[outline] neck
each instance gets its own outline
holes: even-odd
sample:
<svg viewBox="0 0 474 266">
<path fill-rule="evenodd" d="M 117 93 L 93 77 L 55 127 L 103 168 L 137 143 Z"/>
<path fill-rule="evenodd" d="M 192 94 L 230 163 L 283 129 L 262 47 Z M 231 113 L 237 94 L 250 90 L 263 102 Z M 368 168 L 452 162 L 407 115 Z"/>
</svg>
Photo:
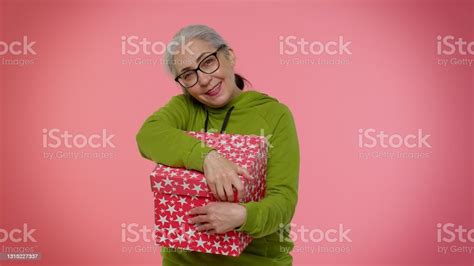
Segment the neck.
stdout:
<svg viewBox="0 0 474 266">
<path fill-rule="evenodd" d="M 232 96 L 230 100 L 231 100 L 238 96 L 242 93 L 242 89 L 241 91 L 236 85 L 235 88 L 234 88 Z"/>
</svg>

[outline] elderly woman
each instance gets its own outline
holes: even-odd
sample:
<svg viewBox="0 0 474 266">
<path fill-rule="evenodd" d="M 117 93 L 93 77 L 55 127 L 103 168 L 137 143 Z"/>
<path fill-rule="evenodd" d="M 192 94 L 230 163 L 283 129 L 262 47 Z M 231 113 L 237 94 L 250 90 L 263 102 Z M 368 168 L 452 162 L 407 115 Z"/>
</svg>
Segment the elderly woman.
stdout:
<svg viewBox="0 0 474 266">
<path fill-rule="evenodd" d="M 219 234 L 234 230 L 242 231 L 255 238 L 239 257 L 234 257 L 195 252 L 165 252 L 162 248 L 163 265 L 292 265 L 292 258 L 289 253 L 294 245 L 289 236 L 289 225 L 294 214 L 297 201 L 299 166 L 299 145 L 293 117 L 288 107 L 268 95 L 256 91 L 244 90 L 248 82 L 234 71 L 236 59 L 234 52 L 216 31 L 204 25 L 191 25 L 182 29 L 176 34 L 168 47 L 166 56 L 167 68 L 183 91 L 183 94 L 172 97 L 169 102 L 154 113 L 146 120 L 137 135 L 137 141 L 141 155 L 155 162 L 175 167 L 183 167 L 203 172 L 210 190 L 219 201 L 189 211 L 193 218 L 188 222 L 198 224 L 197 230 Z M 229 134 L 259 135 L 264 134 L 269 142 L 268 163 L 265 198 L 257 202 L 234 203 L 234 188 L 240 196 L 244 186 L 237 175 L 249 176 L 246 170 L 221 156 L 212 148 L 202 144 L 200 140 L 187 135 L 184 131 L 203 131 L 211 130 Z M 182 45 L 176 45 L 181 41 Z"/>
</svg>

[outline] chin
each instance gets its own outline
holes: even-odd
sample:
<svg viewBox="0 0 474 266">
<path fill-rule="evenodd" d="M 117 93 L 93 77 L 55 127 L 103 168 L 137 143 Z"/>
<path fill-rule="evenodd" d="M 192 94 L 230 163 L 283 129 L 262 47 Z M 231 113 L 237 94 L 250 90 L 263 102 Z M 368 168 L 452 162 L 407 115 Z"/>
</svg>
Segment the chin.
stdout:
<svg viewBox="0 0 474 266">
<path fill-rule="evenodd" d="M 230 100 L 230 95 L 218 95 L 220 96 L 216 99 L 212 100 L 205 99 L 204 102 L 207 105 L 213 108 L 219 108 L 225 106 Z M 205 95 L 204 97 L 206 97 Z"/>
<path fill-rule="evenodd" d="M 208 103 L 207 105 L 213 108 L 220 108 L 224 106 L 226 104 L 224 103 L 220 103 L 222 102 L 217 103 L 213 102 L 208 102 Z"/>
</svg>

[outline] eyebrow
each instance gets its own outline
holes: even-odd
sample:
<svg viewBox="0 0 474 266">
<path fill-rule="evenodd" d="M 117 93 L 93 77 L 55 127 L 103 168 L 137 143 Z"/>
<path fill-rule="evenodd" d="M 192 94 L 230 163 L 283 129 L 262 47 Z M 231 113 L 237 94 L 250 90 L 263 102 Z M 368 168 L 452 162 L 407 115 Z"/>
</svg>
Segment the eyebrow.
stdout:
<svg viewBox="0 0 474 266">
<path fill-rule="evenodd" d="M 204 56 L 208 54 L 210 54 L 213 52 L 205 52 L 203 53 L 196 58 L 196 63 L 198 63 L 201 59 Z M 179 72 L 177 72 L 181 74 L 186 71 L 191 69 L 193 68 L 189 66 L 184 68 Z"/>
</svg>

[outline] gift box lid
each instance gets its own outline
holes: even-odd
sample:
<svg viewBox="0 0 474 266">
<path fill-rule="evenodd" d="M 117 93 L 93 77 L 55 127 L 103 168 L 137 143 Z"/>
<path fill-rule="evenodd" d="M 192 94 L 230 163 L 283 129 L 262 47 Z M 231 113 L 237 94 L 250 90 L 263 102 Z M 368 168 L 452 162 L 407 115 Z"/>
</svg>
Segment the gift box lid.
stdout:
<svg viewBox="0 0 474 266">
<path fill-rule="evenodd" d="M 221 155 L 247 170 L 253 178 L 249 180 L 239 175 L 244 185 L 246 195 L 256 195 L 255 190 L 261 190 L 264 185 L 264 181 L 261 177 L 266 175 L 266 170 L 267 142 L 264 136 L 211 133 L 196 132 L 190 131 L 188 134 L 203 141 L 206 145 L 215 149 Z M 183 195 L 194 197 L 205 197 L 214 198 L 208 187 L 204 174 L 198 171 L 172 167 L 161 164 L 158 164 L 150 176 L 151 181 L 152 191 L 156 193 L 166 194 Z"/>
</svg>

